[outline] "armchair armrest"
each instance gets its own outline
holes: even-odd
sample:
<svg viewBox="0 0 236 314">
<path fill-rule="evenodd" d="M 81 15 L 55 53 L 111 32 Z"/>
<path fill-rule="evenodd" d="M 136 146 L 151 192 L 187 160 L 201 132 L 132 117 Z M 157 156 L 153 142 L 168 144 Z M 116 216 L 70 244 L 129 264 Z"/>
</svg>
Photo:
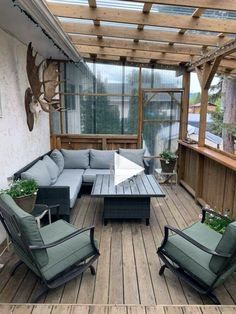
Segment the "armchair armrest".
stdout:
<svg viewBox="0 0 236 314">
<path fill-rule="evenodd" d="M 164 228 L 164 238 L 163 243 L 162 243 L 160 248 L 159 249 L 163 248 L 167 241 L 169 236 L 169 230 L 177 234 L 192 244 L 197 247 L 201 250 L 209 254 L 220 257 L 229 258 L 231 257 L 231 254 L 224 254 L 218 253 L 210 249 L 199 243 L 181 231 L 175 228 L 168 225 L 167 224 Z"/>
<path fill-rule="evenodd" d="M 202 210 L 202 217 L 201 222 L 204 223 L 206 217 L 206 213 L 208 213 L 217 217 L 218 217 L 227 221 L 230 220 L 229 218 L 225 216 L 220 214 L 221 213 L 216 212 L 213 210 L 212 210 L 207 206 L 205 207 L 203 207 Z"/>
<path fill-rule="evenodd" d="M 34 250 L 39 250 L 44 249 L 51 248 L 55 246 L 59 245 L 68 240 L 76 236 L 89 230 L 90 230 L 90 240 L 92 245 L 94 249 L 98 252 L 97 248 L 94 241 L 94 230 L 95 226 L 93 225 L 94 226 L 90 226 L 77 230 L 69 235 L 62 238 L 58 240 L 45 245 L 31 245 L 30 244 L 29 249 Z"/>
</svg>

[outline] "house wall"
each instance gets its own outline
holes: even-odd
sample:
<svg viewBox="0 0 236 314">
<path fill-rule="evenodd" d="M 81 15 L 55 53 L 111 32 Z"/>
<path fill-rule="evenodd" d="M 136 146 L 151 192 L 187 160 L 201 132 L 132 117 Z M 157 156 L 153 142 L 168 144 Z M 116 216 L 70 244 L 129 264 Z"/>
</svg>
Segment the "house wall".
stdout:
<svg viewBox="0 0 236 314">
<path fill-rule="evenodd" d="M 0 119 L 0 189 L 6 188 L 8 184 L 7 178 L 11 176 L 15 172 L 40 155 L 46 152 L 50 149 L 49 115 L 45 112 L 41 112 L 32 132 L 29 131 L 26 121 L 26 116 L 24 104 L 24 98 L 25 90 L 29 85 L 26 72 L 26 57 L 27 47 L 0 28 L 0 107 L 0 117 L 2 110 L 2 116 Z M 5 236 L 2 226 L 0 226 L 0 244 Z"/>
</svg>

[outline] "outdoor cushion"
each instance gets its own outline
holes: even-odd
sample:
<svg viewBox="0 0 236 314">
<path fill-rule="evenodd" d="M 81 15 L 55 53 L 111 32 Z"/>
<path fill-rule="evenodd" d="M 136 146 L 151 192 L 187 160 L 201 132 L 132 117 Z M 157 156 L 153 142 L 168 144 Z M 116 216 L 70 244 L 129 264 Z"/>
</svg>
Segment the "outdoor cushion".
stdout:
<svg viewBox="0 0 236 314">
<path fill-rule="evenodd" d="M 105 175 L 110 174 L 110 170 L 108 169 L 86 169 L 83 175 L 83 182 L 88 183 L 93 183 L 95 180 L 97 174 Z"/>
<path fill-rule="evenodd" d="M 105 151 L 92 149 L 90 151 L 90 167 L 94 169 L 110 169 L 114 164 L 114 155 L 115 151 L 111 150 L 103 150 Z"/>
<path fill-rule="evenodd" d="M 145 149 L 127 149 L 119 148 L 119 154 L 124 157 L 137 164 L 142 167 L 144 167 L 143 161 L 144 157 Z"/>
<path fill-rule="evenodd" d="M 211 255 L 201 250 L 180 236 L 176 234 L 170 236 L 167 242 L 164 247 L 164 250 L 170 258 L 183 268 L 183 269 L 202 281 L 204 283 L 208 285 L 212 284 L 216 277 L 216 274 L 209 269 L 209 264 L 211 259 Z M 214 251 L 218 243 L 221 239 L 221 235 L 204 224 L 198 222 L 183 230 L 182 231 L 196 241 L 201 244 Z"/>
<path fill-rule="evenodd" d="M 84 170 L 82 169 L 64 169 L 60 176 L 59 176 L 57 180 L 53 186 L 69 186 L 70 196 L 70 207 L 71 209 L 74 205 L 78 195 L 80 189 L 82 184 L 82 176 L 84 172 Z"/>
<path fill-rule="evenodd" d="M 228 254 L 232 254 L 236 253 L 236 222 L 231 222 L 227 227 L 223 235 L 216 248 L 216 252 L 219 253 Z M 212 271 L 217 274 L 220 270 L 224 263 L 226 262 L 227 258 L 217 257 L 219 256 L 213 256 L 211 259 L 209 266 Z"/>
<path fill-rule="evenodd" d="M 20 208 L 9 195 L 5 194 L 1 194 L 0 197 L 2 201 L 6 204 L 8 208 L 14 215 L 21 229 L 20 231 L 23 233 L 27 240 L 30 245 L 44 245 L 43 240 L 40 233 L 34 217 Z M 48 257 L 47 253 L 45 249 L 38 251 L 34 251 L 33 254 L 37 260 L 40 266 L 45 266 L 48 262 Z M 15 245 L 17 251 L 21 253 L 20 256 L 21 256 L 23 260 L 28 259 L 26 253 L 17 245 Z"/>
<path fill-rule="evenodd" d="M 79 262 L 85 258 L 83 257 L 89 256 L 95 252 L 91 244 L 90 240 L 89 231 L 78 235 L 66 241 L 61 244 L 48 249 L 47 250 L 49 260 L 48 264 L 44 266 L 41 270 L 46 279 L 49 280 L 77 262 Z M 52 224 L 39 229 L 44 242 L 46 244 L 56 241 L 78 230 L 78 229 L 66 222 L 62 220 L 58 220 Z"/>
<path fill-rule="evenodd" d="M 42 160 L 39 160 L 30 168 L 26 171 L 21 173 L 21 178 L 24 179 L 31 180 L 29 179 L 34 179 L 40 187 L 41 186 L 50 186 L 51 184 L 51 178 L 46 165 Z"/>
<path fill-rule="evenodd" d="M 48 171 L 51 179 L 51 184 L 54 184 L 56 181 L 58 177 L 59 173 L 59 169 L 56 163 L 47 155 L 45 155 L 43 159 L 43 161 L 46 165 Z"/>
<path fill-rule="evenodd" d="M 63 171 L 64 167 L 64 158 L 62 154 L 59 150 L 55 149 L 54 149 L 51 154 L 50 156 L 57 165 L 59 169 L 59 173 L 61 173 Z"/>
<path fill-rule="evenodd" d="M 85 169 L 89 167 L 89 149 L 83 150 L 70 150 L 62 149 L 61 151 L 64 157 L 65 164 L 64 168 L 67 169 Z"/>
</svg>

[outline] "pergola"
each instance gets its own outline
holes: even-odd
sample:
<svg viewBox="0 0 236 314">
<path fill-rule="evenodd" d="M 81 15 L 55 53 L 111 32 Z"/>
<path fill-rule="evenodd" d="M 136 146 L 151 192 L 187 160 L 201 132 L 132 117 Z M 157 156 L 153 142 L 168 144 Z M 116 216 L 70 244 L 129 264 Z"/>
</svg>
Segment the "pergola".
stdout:
<svg viewBox="0 0 236 314">
<path fill-rule="evenodd" d="M 57 17 L 63 29 L 68 35 L 71 41 L 83 58 L 93 60 L 101 60 L 109 62 L 122 62 L 167 67 L 174 66 L 184 73 L 184 83 L 185 93 L 180 136 L 183 140 L 186 135 L 186 128 L 189 88 L 189 71 L 196 71 L 202 89 L 201 98 L 201 117 L 199 137 L 199 146 L 204 146 L 205 138 L 207 106 L 208 102 L 208 90 L 216 72 L 234 75 L 236 70 L 236 43 L 235 39 L 236 27 L 236 1 L 228 0 L 222 2 L 211 0 L 192 1 L 172 0 L 153 1 L 149 0 L 111 1 L 82 0 L 78 1 L 57 1 L 47 1 L 48 6 L 53 15 Z"/>
</svg>

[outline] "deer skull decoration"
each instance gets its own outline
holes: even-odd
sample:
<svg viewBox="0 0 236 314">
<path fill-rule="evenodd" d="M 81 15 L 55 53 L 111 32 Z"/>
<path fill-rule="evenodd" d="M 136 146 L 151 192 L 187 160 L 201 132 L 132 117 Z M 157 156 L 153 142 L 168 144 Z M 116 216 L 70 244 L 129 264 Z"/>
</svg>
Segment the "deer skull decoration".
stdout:
<svg viewBox="0 0 236 314">
<path fill-rule="evenodd" d="M 34 116 L 38 116 L 39 112 L 42 110 L 46 112 L 50 112 L 52 110 L 61 111 L 60 103 L 58 99 L 55 99 L 55 97 L 58 93 L 56 92 L 57 88 L 60 83 L 58 79 L 58 68 L 57 63 L 50 60 L 42 60 L 37 66 L 36 61 L 37 53 L 33 54 L 33 50 L 31 42 L 28 46 L 27 53 L 26 67 L 30 88 L 27 88 L 25 94 L 25 106 L 27 117 L 27 123 L 30 131 L 32 131 L 34 123 Z"/>
</svg>

